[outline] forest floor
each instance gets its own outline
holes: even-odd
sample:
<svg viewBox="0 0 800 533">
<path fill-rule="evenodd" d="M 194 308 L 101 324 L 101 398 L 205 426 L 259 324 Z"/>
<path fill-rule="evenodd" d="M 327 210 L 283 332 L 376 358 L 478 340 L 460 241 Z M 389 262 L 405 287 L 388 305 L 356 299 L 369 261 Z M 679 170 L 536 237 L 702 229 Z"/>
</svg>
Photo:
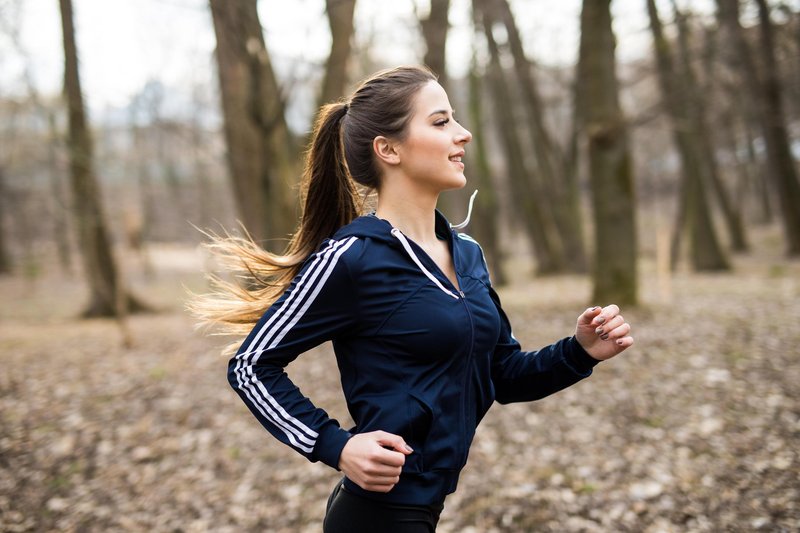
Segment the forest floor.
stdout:
<svg viewBox="0 0 800 533">
<path fill-rule="evenodd" d="M 447 499 L 439 530 L 445 532 L 581 531 L 585 532 L 800 531 L 800 262 L 781 259 L 775 234 L 758 240 L 755 255 L 735 258 L 733 274 L 675 273 L 669 295 L 661 290 L 650 257 L 641 260 L 641 307 L 622 311 L 633 327 L 637 345 L 614 360 L 597 366 L 591 379 L 536 403 L 493 407 L 480 426 L 457 491 Z M 223 340 L 198 333 L 183 309 L 184 285 L 202 291 L 203 257 L 194 250 L 162 247 L 151 253 L 157 274 L 147 281 L 134 261 L 127 262 L 138 295 L 160 308 L 159 313 L 130 317 L 133 347 L 123 348 L 119 327 L 111 320 L 76 320 L 85 296 L 82 281 L 44 272 L 36 278 L 0 278 L 0 531 L 318 532 L 327 497 L 340 475 L 322 464 L 312 464 L 267 435 L 227 384 Z M 522 346 L 533 349 L 572 333 L 577 315 L 589 304 L 590 286 L 586 278 L 567 276 L 516 281 L 500 293 Z M 344 425 L 349 423 L 330 346 L 321 346 L 292 363 L 287 371 L 302 390 Z"/>
</svg>

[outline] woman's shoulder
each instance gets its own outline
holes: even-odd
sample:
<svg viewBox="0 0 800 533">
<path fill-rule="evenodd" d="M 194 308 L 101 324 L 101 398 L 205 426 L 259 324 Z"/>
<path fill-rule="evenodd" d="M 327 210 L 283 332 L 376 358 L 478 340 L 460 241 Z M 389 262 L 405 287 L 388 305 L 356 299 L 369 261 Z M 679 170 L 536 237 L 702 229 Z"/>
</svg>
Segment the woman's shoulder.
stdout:
<svg viewBox="0 0 800 533">
<path fill-rule="evenodd" d="M 307 258 L 305 262 L 320 262 L 333 265 L 336 264 L 353 265 L 355 258 L 359 256 L 363 244 L 363 240 L 357 236 L 351 235 L 349 236 L 333 236 L 325 239 L 321 242 L 316 251 Z"/>
<path fill-rule="evenodd" d="M 458 238 L 469 243 L 473 246 L 479 250 L 483 250 L 482 249 L 478 241 L 468 234 L 466 233 L 456 231 L 455 234 Z"/>
<path fill-rule="evenodd" d="M 456 231 L 455 234 L 460 243 L 462 250 L 466 251 L 466 253 L 476 254 L 481 257 L 483 257 L 483 250 L 481 246 L 478 241 L 468 234 L 466 233 Z"/>
<path fill-rule="evenodd" d="M 488 276 L 488 267 L 483 250 L 478 241 L 468 234 L 461 232 L 454 232 L 460 249 L 462 259 L 467 266 L 469 273 L 482 279 L 484 276 Z"/>
</svg>

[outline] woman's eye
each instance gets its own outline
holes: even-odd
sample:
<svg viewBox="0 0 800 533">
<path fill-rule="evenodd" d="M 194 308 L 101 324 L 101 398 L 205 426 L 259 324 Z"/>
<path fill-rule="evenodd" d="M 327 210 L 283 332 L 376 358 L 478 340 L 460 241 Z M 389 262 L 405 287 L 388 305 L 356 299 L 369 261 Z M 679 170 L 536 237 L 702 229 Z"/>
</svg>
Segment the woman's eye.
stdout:
<svg viewBox="0 0 800 533">
<path fill-rule="evenodd" d="M 434 125 L 437 126 L 442 126 L 448 123 L 449 121 L 449 119 L 447 119 L 435 123 Z"/>
</svg>

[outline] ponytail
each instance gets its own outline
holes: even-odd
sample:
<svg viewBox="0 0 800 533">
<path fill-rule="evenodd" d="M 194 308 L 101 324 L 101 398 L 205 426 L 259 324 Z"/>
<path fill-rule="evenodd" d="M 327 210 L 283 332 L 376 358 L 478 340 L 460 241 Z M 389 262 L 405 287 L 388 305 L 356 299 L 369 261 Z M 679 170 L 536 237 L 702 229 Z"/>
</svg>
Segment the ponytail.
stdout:
<svg viewBox="0 0 800 533">
<path fill-rule="evenodd" d="M 350 177 L 344 157 L 341 135 L 341 123 L 348 111 L 348 105 L 343 103 L 323 105 L 314 126 L 310 150 L 307 155 L 302 184 L 301 195 L 303 206 L 300 228 L 292 242 L 296 240 L 297 249 L 292 251 L 305 257 L 314 251 L 324 239 L 331 236 L 339 228 L 349 223 L 358 216 L 357 193 L 354 182 Z"/>
<path fill-rule="evenodd" d="M 345 163 L 341 132 L 341 124 L 348 111 L 348 105 L 342 102 L 324 105 L 321 109 L 315 123 L 301 183 L 302 214 L 299 227 L 288 244 L 284 255 L 273 254 L 260 247 L 245 230 L 245 237 L 234 236 L 226 232 L 224 236 L 206 231 L 209 241 L 204 245 L 219 262 L 223 270 L 232 273 L 239 283 L 228 281 L 213 273 L 207 274 L 213 292 L 192 297 L 186 308 L 204 325 L 217 327 L 216 335 L 246 335 L 269 307 L 286 289 L 297 274 L 306 258 L 314 252 L 325 239 L 333 235 L 337 229 L 349 223 L 360 214 L 357 190 Z M 232 354 L 238 345 L 238 341 L 225 348 L 223 353 Z"/>
<path fill-rule="evenodd" d="M 411 117 L 414 94 L 426 83 L 437 79 L 426 67 L 403 66 L 380 71 L 361 83 L 347 103 L 339 102 L 322 106 L 314 125 L 310 146 L 306 156 L 301 188 L 302 215 L 299 227 L 282 255 L 269 253 L 255 243 L 245 230 L 245 237 L 207 233 L 210 241 L 205 245 L 219 261 L 223 271 L 230 271 L 239 283 L 227 281 L 214 274 L 208 274 L 213 289 L 210 294 L 194 295 L 187 308 L 202 324 L 219 326 L 217 335 L 247 335 L 271 305 L 286 289 L 299 271 L 304 261 L 328 238 L 359 215 L 368 196 L 364 193 L 362 202 L 356 185 L 368 191 L 380 189 L 380 175 L 373 156 L 372 142 L 378 135 L 403 140 Z M 233 353 L 238 346 L 238 342 L 227 347 L 224 353 Z"/>
</svg>

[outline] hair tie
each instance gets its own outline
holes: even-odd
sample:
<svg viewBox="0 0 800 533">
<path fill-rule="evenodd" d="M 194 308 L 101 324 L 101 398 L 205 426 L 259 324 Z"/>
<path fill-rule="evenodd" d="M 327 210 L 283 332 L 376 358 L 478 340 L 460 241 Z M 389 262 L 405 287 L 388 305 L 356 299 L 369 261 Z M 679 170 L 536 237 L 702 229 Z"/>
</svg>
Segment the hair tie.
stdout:
<svg viewBox="0 0 800 533">
<path fill-rule="evenodd" d="M 343 107 L 344 111 L 344 114 L 347 114 L 349 110 L 349 103 L 345 102 Z"/>
</svg>

